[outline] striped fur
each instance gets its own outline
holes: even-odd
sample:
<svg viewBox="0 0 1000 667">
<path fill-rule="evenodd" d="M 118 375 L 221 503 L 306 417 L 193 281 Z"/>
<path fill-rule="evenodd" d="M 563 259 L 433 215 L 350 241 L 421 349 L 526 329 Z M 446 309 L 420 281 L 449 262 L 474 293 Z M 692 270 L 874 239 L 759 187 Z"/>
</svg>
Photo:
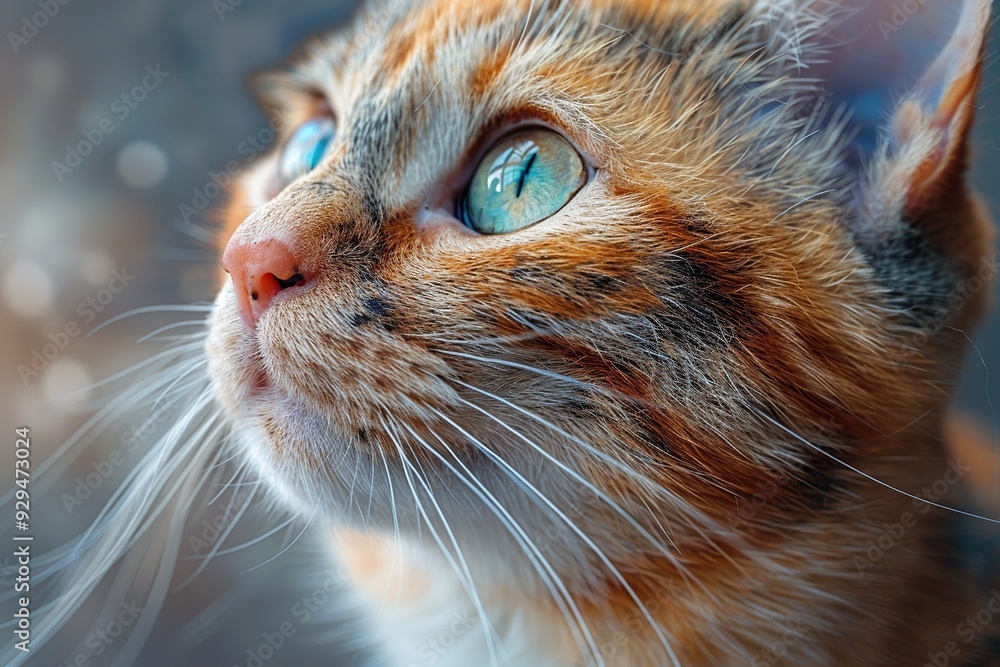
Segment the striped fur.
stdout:
<svg viewBox="0 0 1000 667">
<path fill-rule="evenodd" d="M 228 282 L 217 299 L 208 351 L 218 401 L 277 497 L 329 527 L 338 557 L 371 600 L 388 664 L 509 665 L 917 665 L 957 638 L 956 626 L 990 596 L 962 571 L 949 532 L 953 515 L 912 501 L 936 481 L 964 475 L 942 446 L 949 387 L 964 341 L 960 333 L 982 312 L 986 290 L 963 289 L 987 264 L 987 218 L 965 184 L 967 141 L 989 3 L 967 0 L 970 59 L 945 127 L 917 96 L 903 99 L 890 140 L 852 171 L 850 121 L 828 102 L 802 65 L 826 60 L 843 11 L 827 3 L 694 0 L 559 3 L 434 1 L 370 7 L 349 31 L 310 42 L 290 70 L 261 80 L 265 104 L 294 127 L 328 103 L 339 132 L 320 168 L 282 189 L 272 185 L 276 156 L 264 157 L 239 191 L 226 234 L 275 235 L 305 248 L 317 280 L 307 292 L 274 303 L 253 334 L 243 326 Z M 432 210 L 455 195 L 474 158 L 506 129 L 528 121 L 563 131 L 595 169 L 592 180 L 562 211 L 542 223 L 509 235 L 476 236 Z M 879 539 L 909 513 L 915 519 L 889 549 L 870 550 Z M 985 631 L 961 649 L 966 660 L 990 649 Z M 428 649 L 436 635 L 453 634 L 454 648 Z"/>
</svg>

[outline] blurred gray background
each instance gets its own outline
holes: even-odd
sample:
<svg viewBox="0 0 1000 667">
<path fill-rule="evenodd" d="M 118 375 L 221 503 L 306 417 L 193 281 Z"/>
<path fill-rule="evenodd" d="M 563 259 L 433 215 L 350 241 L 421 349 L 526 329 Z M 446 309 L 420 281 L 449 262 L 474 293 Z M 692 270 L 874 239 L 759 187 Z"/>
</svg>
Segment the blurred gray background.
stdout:
<svg viewBox="0 0 1000 667">
<path fill-rule="evenodd" d="M 5 472 L 11 469 L 7 442 L 15 425 L 31 425 L 37 463 L 85 421 L 93 395 L 64 395 L 144 358 L 149 349 L 135 342 L 159 322 L 147 319 L 126 320 L 89 340 L 73 337 L 42 372 L 25 380 L 17 370 L 69 323 L 81 324 L 84 332 L 115 315 L 139 306 L 210 301 L 217 283 L 217 259 L 210 240 L 183 222 L 181 204 L 189 206 L 228 160 L 242 160 L 238 146 L 267 125 L 245 87 L 247 75 L 282 62 L 303 38 L 347 21 L 355 10 L 355 1 L 167 0 L 67 2 L 36 34 L 24 29 L 24 18 L 41 10 L 37 1 L 4 2 L 0 17 L 5 37 L 0 47 L 0 240 L 0 396 L 0 438 Z M 252 548 L 219 558 L 197 582 L 169 599 L 159 626 L 138 665 L 247 665 L 248 652 L 287 618 L 297 599 L 316 586 L 301 575 L 315 567 L 307 539 L 265 566 L 245 572 L 279 552 L 290 538 L 284 532 Z M 1000 371 L 1000 316 L 996 315 L 973 335 L 979 349 L 969 357 L 957 398 L 961 407 L 988 425 L 994 422 L 999 380 L 989 380 Z M 1000 67 L 988 69 L 975 138 L 974 182 L 1000 212 L 1000 109 L 996 84 Z M 34 519 L 51 542 L 72 534 L 94 517 L 114 483 L 109 483 L 71 513 L 54 493 L 34 507 Z M 330 665 L 321 628 L 307 624 L 264 665 Z M 99 294 L 122 267 L 135 278 L 88 320 L 87 299 Z M 66 146 L 85 140 L 88 131 L 96 146 L 70 172 L 54 174 L 52 161 L 67 162 Z M 87 474 L 120 435 L 112 432 L 75 463 L 67 478 Z M 130 107 L 119 98 L 141 84 L 150 69 L 166 74 Z M 30 662 L 48 667 L 72 653 L 71 645 Z M 264 530 L 251 519 L 236 543 Z M 198 214 L 190 221 L 211 229 L 210 213 Z M 94 666 L 110 664 L 104 657 L 88 654 Z M 32 35 L 13 45 L 8 33 Z M 95 135 L 105 118 L 114 129 Z M 194 618 L 203 629 L 193 634 L 188 623 Z M 138 416 L 122 432 L 144 424 Z M 122 479 L 124 465 L 111 482 Z"/>
</svg>

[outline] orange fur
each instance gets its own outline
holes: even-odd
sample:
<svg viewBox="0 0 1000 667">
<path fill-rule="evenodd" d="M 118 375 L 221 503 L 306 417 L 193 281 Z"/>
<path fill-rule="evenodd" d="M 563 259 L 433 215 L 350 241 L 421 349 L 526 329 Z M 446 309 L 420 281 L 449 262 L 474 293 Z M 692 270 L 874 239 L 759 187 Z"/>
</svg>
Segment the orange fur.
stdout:
<svg viewBox="0 0 1000 667">
<path fill-rule="evenodd" d="M 794 116 L 801 84 L 785 45 L 772 43 L 787 25 L 758 20 L 749 3 L 710 1 L 479 4 L 436 0 L 389 19 L 377 9 L 359 19 L 360 44 L 341 36 L 322 41 L 293 71 L 292 117 L 308 116 L 305 100 L 325 96 L 338 122 L 338 136 L 319 168 L 270 197 L 238 192 L 236 202 L 260 202 L 245 221 L 236 205 L 221 239 L 291 238 L 319 277 L 306 291 L 275 303 L 252 333 L 243 329 L 229 284 L 220 293 L 208 349 L 221 400 L 232 420 L 256 422 L 249 446 L 282 496 L 303 507 L 319 502 L 348 569 L 378 603 L 381 591 L 402 587 L 399 604 L 421 606 L 443 563 L 427 533 L 454 529 L 453 550 L 464 552 L 487 613 L 521 615 L 555 635 L 546 657 L 552 664 L 663 665 L 766 664 L 778 644 L 788 665 L 918 665 L 954 638 L 955 627 L 989 595 L 962 570 L 949 536 L 951 516 L 873 482 L 857 470 L 916 496 L 950 470 L 943 442 L 949 381 L 961 347 L 952 329 L 971 326 L 984 307 L 984 293 L 964 294 L 939 327 L 918 319 L 888 274 L 924 279 L 885 250 L 902 224 L 928 247 L 934 278 L 952 287 L 974 276 L 988 250 L 988 219 L 965 185 L 968 120 L 939 136 L 936 129 L 971 104 L 981 75 L 981 34 L 968 70 L 945 89 L 939 110 L 903 104 L 901 146 L 873 157 L 859 204 L 837 191 L 843 134 L 827 114 Z M 596 169 L 591 181 L 564 209 L 544 222 L 508 235 L 476 236 L 431 210 L 456 192 L 455 182 L 486 136 L 526 118 L 564 133 Z M 547 576 L 481 493 L 494 497 L 553 565 Z M 867 562 L 871 541 L 908 514 L 920 513 L 900 544 Z M 569 618 L 544 582 L 562 580 L 583 621 Z M 369 486 L 373 511 L 353 507 L 354 474 Z M 414 504 L 407 482 L 427 513 L 396 521 L 392 513 Z M 963 657 L 992 650 L 985 632 Z M 515 471 L 539 490 L 536 495 L 511 481 Z M 587 625 L 595 642 L 582 642 L 574 625 Z M 268 380 L 257 395 L 248 389 L 261 374 Z M 768 97 L 787 101 L 783 111 L 765 106 Z"/>
</svg>

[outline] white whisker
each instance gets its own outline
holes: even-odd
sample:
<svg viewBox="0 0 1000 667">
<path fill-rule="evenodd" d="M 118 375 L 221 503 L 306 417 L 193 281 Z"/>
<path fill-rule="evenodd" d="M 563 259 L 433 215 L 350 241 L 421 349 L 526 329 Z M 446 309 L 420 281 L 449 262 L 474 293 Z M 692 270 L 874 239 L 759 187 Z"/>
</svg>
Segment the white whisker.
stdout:
<svg viewBox="0 0 1000 667">
<path fill-rule="evenodd" d="M 565 620 L 578 645 L 586 644 L 588 648 L 597 659 L 600 666 L 604 663 L 593 637 L 579 609 L 562 580 L 541 551 L 503 505 L 468 468 L 440 435 L 428 427 L 429 431 L 446 449 L 465 474 L 460 473 L 456 468 L 407 425 L 407 429 L 425 449 L 440 461 L 468 488 L 474 493 L 501 522 L 514 538 L 540 576 L 544 586 L 548 589 Z"/>
<path fill-rule="evenodd" d="M 885 488 L 912 499 L 946 511 L 1000 525 L 1000 519 L 988 517 L 941 504 L 905 491 L 880 480 L 840 459 L 762 412 L 757 411 L 758 415 L 811 449 L 869 480 Z"/>
<path fill-rule="evenodd" d="M 211 303 L 203 304 L 189 304 L 169 305 L 149 306 L 136 308 L 108 319 L 96 327 L 87 334 L 84 339 L 88 338 L 107 327 L 122 320 L 142 314 L 153 313 L 190 312 L 195 312 L 210 313 L 215 305 Z"/>
<path fill-rule="evenodd" d="M 681 667 L 672 646 L 660 627 L 629 583 L 616 567 L 589 535 L 583 531 L 543 493 L 501 457 L 444 414 L 438 413 L 441 417 L 462 434 L 472 443 L 506 471 L 514 481 L 520 484 L 561 519 L 567 527 L 589 547 L 630 597 L 661 643 L 674 667 Z"/>
<path fill-rule="evenodd" d="M 394 443 L 397 452 L 404 466 L 404 474 L 418 509 L 442 554 L 451 566 L 476 609 L 485 634 L 491 665 L 497 667 L 498 663 L 494 638 L 496 634 L 486 613 L 466 560 L 448 522 L 428 485 L 407 457 L 394 431 L 383 421 L 382 425 L 386 433 Z M 410 475 L 411 471 L 421 483 L 436 511 L 455 551 L 454 557 L 446 547 L 437 530 L 426 513 Z"/>
<path fill-rule="evenodd" d="M 242 575 L 264 566 L 278 558 L 290 549 L 301 537 L 305 532 L 314 518 L 319 507 L 319 502 L 314 507 L 312 512 L 299 534 L 285 547 L 280 552 L 263 562 L 239 573 Z"/>
</svg>

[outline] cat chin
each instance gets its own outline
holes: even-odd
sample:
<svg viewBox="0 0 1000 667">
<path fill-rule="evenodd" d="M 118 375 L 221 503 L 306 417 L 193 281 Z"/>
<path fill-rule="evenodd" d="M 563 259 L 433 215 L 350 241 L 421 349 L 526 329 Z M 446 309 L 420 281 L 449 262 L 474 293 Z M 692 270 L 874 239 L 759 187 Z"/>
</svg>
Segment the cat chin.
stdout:
<svg viewBox="0 0 1000 667">
<path fill-rule="evenodd" d="M 534 575 L 536 570 L 519 541 L 526 540 L 567 580 L 588 571 L 586 546 L 577 542 L 563 526 L 553 525 L 551 517 L 531 506 L 516 503 L 517 489 L 505 485 L 491 486 L 491 493 L 513 513 L 508 516 L 518 527 L 513 530 L 458 484 L 447 489 L 436 485 L 447 472 L 424 470 L 424 482 L 409 478 L 396 461 L 375 456 L 377 464 L 372 473 L 372 454 L 361 444 L 324 426 L 322 419 L 299 408 L 297 413 L 283 415 L 280 425 L 290 440 L 277 443 L 261 424 L 262 419 L 244 419 L 234 426 L 234 440 L 275 501 L 304 520 L 314 520 L 334 530 L 347 529 L 398 539 L 407 551 L 437 559 L 441 553 L 433 535 L 446 542 L 457 538 L 463 552 L 473 560 L 482 580 L 529 590 L 542 585 Z M 430 501 L 420 484 L 434 484 L 435 501 Z M 411 482 L 421 497 L 421 507 L 414 502 Z M 447 528 L 440 516 L 447 517 Z"/>
<path fill-rule="evenodd" d="M 344 500 L 339 497 L 336 471 L 326 467 L 335 462 L 353 467 L 347 460 L 357 460 L 357 447 L 349 439 L 319 426 L 317 418 L 307 415 L 301 409 L 295 414 L 280 414 L 272 410 L 258 416 L 247 417 L 234 424 L 232 432 L 233 440 L 243 456 L 277 501 L 287 509 L 306 518 L 316 515 L 342 521 L 348 492 L 344 491 Z M 270 435 L 263 423 L 269 421 L 272 429 L 277 427 L 284 436 L 278 441 Z"/>
<path fill-rule="evenodd" d="M 389 536 L 397 535 L 415 552 L 440 553 L 427 523 L 433 523 L 439 539 L 448 542 L 451 530 L 483 579 L 525 590 L 542 586 L 533 559 L 544 558 L 567 582 L 590 569 L 585 558 L 589 550 L 561 525 L 554 525 L 552 516 L 534 503 L 525 502 L 523 491 L 505 475 L 481 467 L 481 457 L 460 455 L 462 473 L 478 476 L 483 489 L 511 514 L 501 517 L 472 489 L 455 481 L 454 473 L 429 454 L 417 463 L 423 479 L 408 471 L 393 454 L 398 443 L 360 440 L 356 431 L 341 429 L 336 405 L 317 405 L 277 379 L 261 378 L 258 343 L 238 315 L 231 289 L 223 289 L 216 301 L 207 348 L 216 399 L 233 431 L 233 440 L 255 474 L 277 503 L 305 520 Z M 571 507 L 584 504 L 587 499 L 574 497 L 573 485 L 556 473 L 534 481 L 547 496 L 563 498 Z M 485 438 L 489 446 L 503 452 L 517 469 L 532 469 L 529 452 L 504 451 L 504 433 Z M 467 451 L 465 442 L 449 441 L 444 455 L 451 457 Z M 422 484 L 432 485 L 435 501 L 431 501 Z M 423 505 L 418 509 L 412 497 L 419 492 Z M 526 554 L 522 542 L 530 542 L 533 557 Z"/>
</svg>

